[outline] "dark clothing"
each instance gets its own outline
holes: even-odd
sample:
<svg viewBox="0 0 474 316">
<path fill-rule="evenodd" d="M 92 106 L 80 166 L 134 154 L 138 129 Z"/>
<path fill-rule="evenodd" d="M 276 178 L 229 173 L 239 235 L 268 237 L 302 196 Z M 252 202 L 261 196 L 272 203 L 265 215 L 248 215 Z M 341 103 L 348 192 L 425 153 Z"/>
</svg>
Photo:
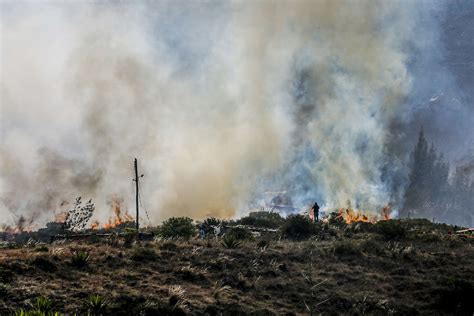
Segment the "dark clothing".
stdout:
<svg viewBox="0 0 474 316">
<path fill-rule="evenodd" d="M 319 212 L 320 208 L 318 204 L 316 203 L 318 202 L 315 202 L 312 208 L 312 209 L 314 213 L 314 217 L 317 222 L 319 219 Z"/>
</svg>

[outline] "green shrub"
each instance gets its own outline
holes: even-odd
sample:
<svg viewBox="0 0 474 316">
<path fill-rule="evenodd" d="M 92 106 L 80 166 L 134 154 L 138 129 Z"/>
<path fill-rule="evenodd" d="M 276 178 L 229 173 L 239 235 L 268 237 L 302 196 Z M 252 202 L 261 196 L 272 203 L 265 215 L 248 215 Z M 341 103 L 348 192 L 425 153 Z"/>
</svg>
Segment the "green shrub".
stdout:
<svg viewBox="0 0 474 316">
<path fill-rule="evenodd" d="M 305 216 L 297 214 L 299 215 L 290 215 L 285 221 L 281 229 L 281 233 L 284 238 L 295 240 L 302 240 L 306 239 L 310 237 L 317 232 L 317 225 L 311 222 L 309 218 Z"/>
<path fill-rule="evenodd" d="M 181 238 L 188 239 L 192 237 L 196 234 L 196 229 L 191 218 L 183 217 L 173 217 L 163 222 L 158 229 L 158 233 L 161 237 L 166 238 Z"/>
<path fill-rule="evenodd" d="M 90 256 L 88 251 L 76 250 L 74 252 L 73 250 L 73 255 L 71 259 L 71 265 L 77 268 L 83 268 L 87 266 L 89 262 Z"/>
<path fill-rule="evenodd" d="M 240 219 L 236 222 L 237 224 L 246 225 L 257 227 L 270 228 L 279 228 L 285 222 L 284 218 L 280 216 L 280 214 L 274 212 L 260 211 L 255 212 L 250 212 L 248 216 Z"/>
<path fill-rule="evenodd" d="M 230 249 L 234 248 L 238 248 L 240 246 L 240 242 L 235 236 L 226 234 L 223 239 L 221 243 L 224 247 Z"/>
<path fill-rule="evenodd" d="M 87 306 L 89 311 L 89 315 L 95 316 L 104 315 L 106 312 L 108 303 L 106 299 L 105 298 L 101 296 L 96 294 L 97 295 L 92 295 L 88 297 Z"/>
<path fill-rule="evenodd" d="M 401 240 L 405 238 L 406 236 L 406 229 L 399 220 L 388 220 L 384 221 L 380 221 L 375 224 L 374 227 L 375 232 L 383 236 L 384 239 L 388 241 L 391 240 Z"/>
</svg>

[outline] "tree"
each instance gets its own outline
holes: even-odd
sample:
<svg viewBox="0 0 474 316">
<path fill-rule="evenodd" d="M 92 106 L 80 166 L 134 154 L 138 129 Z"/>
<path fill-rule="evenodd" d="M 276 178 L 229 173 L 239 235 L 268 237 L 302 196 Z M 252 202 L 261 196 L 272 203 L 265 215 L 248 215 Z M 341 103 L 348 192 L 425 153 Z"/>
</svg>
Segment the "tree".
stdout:
<svg viewBox="0 0 474 316">
<path fill-rule="evenodd" d="M 404 210 L 409 214 L 419 212 L 423 207 L 425 201 L 428 200 L 427 180 L 427 176 L 430 172 L 430 161 L 428 144 L 424 135 L 423 128 L 421 128 L 416 146 L 415 147 L 412 156 L 412 165 L 409 177 L 409 185 L 405 193 L 405 199 Z"/>
<path fill-rule="evenodd" d="M 428 145 L 423 129 L 421 127 L 417 143 L 413 149 L 411 171 L 409 177 L 409 184 L 405 194 L 405 201 L 403 211 L 406 215 L 411 215 L 419 217 L 426 217 L 430 218 L 434 216 L 439 218 L 444 217 L 448 207 L 447 199 L 446 198 L 449 194 L 449 185 L 448 181 L 449 169 L 449 165 L 445 160 L 442 154 L 438 154 L 434 144 Z"/>
<path fill-rule="evenodd" d="M 74 208 L 68 211 L 64 224 L 65 228 L 71 231 L 76 231 L 84 229 L 92 216 L 96 206 L 92 202 L 90 199 L 85 205 L 82 205 L 82 201 L 81 197 L 77 197 L 75 203 Z"/>
</svg>

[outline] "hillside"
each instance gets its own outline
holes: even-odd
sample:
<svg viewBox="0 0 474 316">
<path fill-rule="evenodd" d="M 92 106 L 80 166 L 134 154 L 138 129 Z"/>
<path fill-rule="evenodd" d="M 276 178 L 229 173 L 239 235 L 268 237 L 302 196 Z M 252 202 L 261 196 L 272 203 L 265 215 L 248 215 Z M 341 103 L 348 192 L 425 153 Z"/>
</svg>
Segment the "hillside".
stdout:
<svg viewBox="0 0 474 316">
<path fill-rule="evenodd" d="M 363 223 L 339 226 L 324 225 L 311 238 L 300 241 L 285 239 L 276 234 L 242 240 L 241 244 L 224 246 L 222 238 L 179 240 L 128 241 L 117 238 L 102 239 L 94 238 L 72 242 L 63 240 L 48 244 L 18 245 L 4 242 L 0 254 L 0 315 L 9 315 L 34 303 L 40 295 L 52 302 L 52 310 L 62 313 L 84 315 L 88 312 L 87 303 L 91 294 L 98 294 L 107 300 L 104 315 L 213 315 L 245 314 L 266 315 L 309 315 L 308 307 L 313 308 L 313 315 L 435 315 L 440 314 L 471 315 L 474 311 L 474 240 L 449 234 L 452 227 L 421 220 L 391 221 L 381 226 Z M 82 250 L 90 255 L 88 261 L 77 259 Z M 403 231 L 395 231 L 390 226 L 403 225 Z"/>
</svg>

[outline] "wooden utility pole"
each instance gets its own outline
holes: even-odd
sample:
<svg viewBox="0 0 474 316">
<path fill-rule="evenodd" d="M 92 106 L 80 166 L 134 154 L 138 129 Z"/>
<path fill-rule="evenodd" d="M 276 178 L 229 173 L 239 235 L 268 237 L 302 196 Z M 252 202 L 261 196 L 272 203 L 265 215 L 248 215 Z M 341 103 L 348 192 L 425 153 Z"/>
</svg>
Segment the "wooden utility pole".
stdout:
<svg viewBox="0 0 474 316">
<path fill-rule="evenodd" d="M 135 178 L 132 180 L 135 181 L 136 191 L 136 226 L 137 232 L 139 229 L 139 178 L 141 177 L 143 177 L 143 173 L 140 177 L 138 175 L 138 163 L 136 158 L 135 157 L 134 164 Z"/>
</svg>

